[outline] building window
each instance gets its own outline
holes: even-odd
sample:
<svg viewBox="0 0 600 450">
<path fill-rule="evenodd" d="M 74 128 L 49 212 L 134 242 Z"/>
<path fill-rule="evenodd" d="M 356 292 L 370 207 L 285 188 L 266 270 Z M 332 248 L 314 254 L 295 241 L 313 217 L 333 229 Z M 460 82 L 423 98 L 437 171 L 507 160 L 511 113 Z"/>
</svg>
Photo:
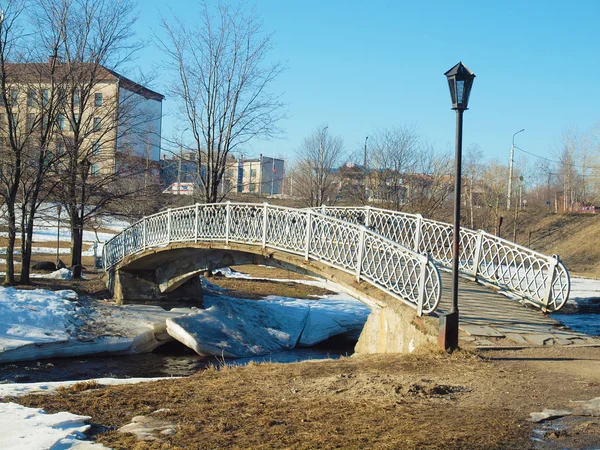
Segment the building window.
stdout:
<svg viewBox="0 0 600 450">
<path fill-rule="evenodd" d="M 74 131 L 75 127 L 75 126 L 79 124 L 79 114 L 74 114 L 73 117 L 73 122 L 70 123 L 70 131 Z"/>
<path fill-rule="evenodd" d="M 11 106 L 12 104 L 13 106 L 18 104 L 18 91 L 15 89 L 10 89 Z"/>
<path fill-rule="evenodd" d="M 92 155 L 94 156 L 98 156 L 100 153 L 100 144 L 99 142 L 95 142 L 92 146 Z"/>
<path fill-rule="evenodd" d="M 256 169 L 251 169 L 250 172 L 250 177 L 252 178 L 256 177 Z"/>
<path fill-rule="evenodd" d="M 79 106 L 80 102 L 80 94 L 79 90 L 75 90 L 73 94 L 73 106 Z"/>
<path fill-rule="evenodd" d="M 255 186 L 254 184 L 250 184 L 249 189 L 250 192 L 254 192 L 255 190 Z"/>
<path fill-rule="evenodd" d="M 27 130 L 31 130 L 33 128 L 35 120 L 35 114 L 33 113 L 27 113 L 26 120 L 26 126 Z"/>
<path fill-rule="evenodd" d="M 103 99 L 102 94 L 103 93 L 95 93 L 95 106 L 102 106 Z"/>
<path fill-rule="evenodd" d="M 64 144 L 62 142 L 58 142 L 56 146 L 56 149 L 57 155 L 62 155 L 64 152 Z"/>
<path fill-rule="evenodd" d="M 101 130 L 101 118 L 96 117 L 94 118 L 93 127 L 93 131 L 97 132 Z"/>
<path fill-rule="evenodd" d="M 48 103 L 49 99 L 49 90 L 47 89 L 43 89 L 42 92 L 42 103 L 44 106 Z"/>
<path fill-rule="evenodd" d="M 34 90 L 29 90 L 28 92 L 27 101 L 27 105 L 28 107 L 32 107 L 35 106 L 36 100 L 36 91 Z"/>
<path fill-rule="evenodd" d="M 65 117 L 63 114 L 59 114 L 57 118 L 57 125 L 59 130 L 64 130 L 65 128 Z"/>
<path fill-rule="evenodd" d="M 97 163 L 92 163 L 91 166 L 91 175 L 94 176 L 98 176 L 99 174 L 99 164 Z"/>
</svg>

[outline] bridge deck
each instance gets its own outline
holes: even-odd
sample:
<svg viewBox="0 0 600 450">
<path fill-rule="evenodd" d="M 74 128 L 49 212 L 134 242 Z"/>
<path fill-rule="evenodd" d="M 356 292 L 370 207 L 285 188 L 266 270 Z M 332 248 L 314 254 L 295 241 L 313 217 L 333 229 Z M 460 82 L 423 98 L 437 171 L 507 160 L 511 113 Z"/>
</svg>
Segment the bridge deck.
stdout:
<svg viewBox="0 0 600 450">
<path fill-rule="evenodd" d="M 459 283 L 460 340 L 463 345 L 474 345 L 480 347 L 510 346 L 563 345 L 592 344 L 600 345 L 600 339 L 566 329 L 558 321 L 536 309 L 522 305 L 518 301 L 509 299 L 505 296 L 491 288 L 461 277 Z M 440 271 L 442 282 L 442 298 L 437 312 L 442 313 L 450 310 L 452 278 L 451 273 L 444 271 Z"/>
</svg>

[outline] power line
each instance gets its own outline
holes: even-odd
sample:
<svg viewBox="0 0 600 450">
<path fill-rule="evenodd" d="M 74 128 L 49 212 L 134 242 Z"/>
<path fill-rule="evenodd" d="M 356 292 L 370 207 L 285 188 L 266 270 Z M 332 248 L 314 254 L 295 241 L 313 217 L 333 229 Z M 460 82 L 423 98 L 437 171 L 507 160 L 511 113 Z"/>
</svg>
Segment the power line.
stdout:
<svg viewBox="0 0 600 450">
<path fill-rule="evenodd" d="M 537 155 L 531 152 L 525 150 L 516 146 L 515 147 L 515 148 L 531 156 L 556 164 L 563 164 L 562 162 Z M 583 166 L 579 164 L 573 163 L 570 164 L 570 166 L 578 167 L 584 169 L 596 169 L 600 170 L 600 166 Z"/>
</svg>

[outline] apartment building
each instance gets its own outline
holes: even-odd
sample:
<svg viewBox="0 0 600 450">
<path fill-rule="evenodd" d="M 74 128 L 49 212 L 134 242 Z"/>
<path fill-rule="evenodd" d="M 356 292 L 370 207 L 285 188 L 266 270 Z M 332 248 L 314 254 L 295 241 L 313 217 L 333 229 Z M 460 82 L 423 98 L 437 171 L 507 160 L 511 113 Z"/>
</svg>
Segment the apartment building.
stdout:
<svg viewBox="0 0 600 450">
<path fill-rule="evenodd" d="M 83 63 L 77 65 L 60 63 L 51 58 L 47 63 L 7 64 L 8 81 L 6 90 L 12 113 L 13 127 L 26 132 L 46 124 L 49 116 L 55 123 L 52 134 L 52 140 L 58 155 L 77 144 L 79 158 L 89 162 L 91 176 L 112 173 L 117 170 L 121 156 L 139 160 L 136 164 L 145 164 L 147 168 L 160 159 L 162 120 L 162 103 L 164 96 L 137 83 L 118 73 L 101 66 Z M 7 120 L 5 111 L 0 110 L 0 133 L 7 129 Z"/>
<path fill-rule="evenodd" d="M 240 158 L 237 162 L 237 193 L 253 193 L 263 195 L 281 195 L 285 176 L 285 160 L 261 155 L 257 158 L 249 159 Z"/>
</svg>

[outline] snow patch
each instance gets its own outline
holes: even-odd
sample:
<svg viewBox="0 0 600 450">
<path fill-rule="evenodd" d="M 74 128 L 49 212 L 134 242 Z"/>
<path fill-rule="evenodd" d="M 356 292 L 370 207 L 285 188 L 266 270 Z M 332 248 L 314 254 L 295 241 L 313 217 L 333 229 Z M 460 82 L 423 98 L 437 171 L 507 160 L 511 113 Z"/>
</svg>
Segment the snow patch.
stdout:
<svg viewBox="0 0 600 450">
<path fill-rule="evenodd" d="M 61 412 L 53 414 L 47 414 L 43 409 L 29 408 L 13 403 L 0 403 L 0 416 L 2 420 L 0 424 L 0 448 L 7 449 L 26 449 L 31 450 L 57 448 L 65 449 L 74 447 L 76 441 L 86 438 L 85 433 L 92 427 L 86 423 L 92 417 L 76 415 L 66 412 Z"/>
</svg>

